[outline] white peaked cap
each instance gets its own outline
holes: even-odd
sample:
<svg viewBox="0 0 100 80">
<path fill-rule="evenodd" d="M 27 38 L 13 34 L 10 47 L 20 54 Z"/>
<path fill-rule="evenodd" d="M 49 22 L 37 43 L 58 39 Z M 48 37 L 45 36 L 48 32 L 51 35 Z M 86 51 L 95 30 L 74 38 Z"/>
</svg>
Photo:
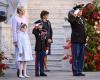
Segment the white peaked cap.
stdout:
<svg viewBox="0 0 100 80">
<path fill-rule="evenodd" d="M 42 23 L 38 23 L 36 24 L 34 25 L 37 26 L 38 26 Z"/>
<path fill-rule="evenodd" d="M 81 10 L 78 9 L 74 11 L 74 14 L 79 14 L 77 13 Z"/>
</svg>

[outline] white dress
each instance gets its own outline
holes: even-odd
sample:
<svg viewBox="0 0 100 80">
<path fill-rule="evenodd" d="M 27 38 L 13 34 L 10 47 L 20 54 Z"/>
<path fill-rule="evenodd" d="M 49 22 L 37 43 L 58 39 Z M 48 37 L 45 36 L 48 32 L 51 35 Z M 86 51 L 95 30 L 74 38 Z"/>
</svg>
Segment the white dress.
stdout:
<svg viewBox="0 0 100 80">
<path fill-rule="evenodd" d="M 17 61 L 28 61 L 33 60 L 32 53 L 31 45 L 29 37 L 27 32 L 21 32 L 21 30 L 18 34 L 18 46 L 19 52 L 18 53 L 18 57 Z M 20 56 L 20 53 L 22 53 L 22 56 Z"/>
</svg>

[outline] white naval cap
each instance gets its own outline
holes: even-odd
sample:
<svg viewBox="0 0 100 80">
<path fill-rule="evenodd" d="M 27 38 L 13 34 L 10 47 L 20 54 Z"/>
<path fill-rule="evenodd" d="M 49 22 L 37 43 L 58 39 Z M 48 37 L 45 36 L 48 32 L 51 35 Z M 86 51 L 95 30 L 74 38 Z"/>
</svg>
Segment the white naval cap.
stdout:
<svg viewBox="0 0 100 80">
<path fill-rule="evenodd" d="M 80 10 L 78 9 L 74 11 L 74 14 L 77 15 L 78 14 Z"/>
</svg>

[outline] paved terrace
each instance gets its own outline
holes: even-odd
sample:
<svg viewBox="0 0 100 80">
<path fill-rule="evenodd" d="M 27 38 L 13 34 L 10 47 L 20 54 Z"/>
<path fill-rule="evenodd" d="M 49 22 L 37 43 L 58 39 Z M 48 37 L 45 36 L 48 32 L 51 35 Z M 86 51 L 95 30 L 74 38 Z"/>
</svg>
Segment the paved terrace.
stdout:
<svg viewBox="0 0 100 80">
<path fill-rule="evenodd" d="M 6 73 L 4 77 L 0 77 L 0 80 L 100 80 L 100 72 L 83 72 L 87 75 L 84 77 L 74 77 L 72 76 L 72 72 L 56 71 L 54 71 L 46 72 L 48 76 L 46 77 L 35 77 L 34 74 L 35 73 L 34 70 L 28 70 L 28 75 L 30 75 L 30 78 L 22 78 L 24 79 L 18 78 L 16 76 L 16 70 L 14 69 L 9 69 L 5 71 L 7 72 Z"/>
</svg>

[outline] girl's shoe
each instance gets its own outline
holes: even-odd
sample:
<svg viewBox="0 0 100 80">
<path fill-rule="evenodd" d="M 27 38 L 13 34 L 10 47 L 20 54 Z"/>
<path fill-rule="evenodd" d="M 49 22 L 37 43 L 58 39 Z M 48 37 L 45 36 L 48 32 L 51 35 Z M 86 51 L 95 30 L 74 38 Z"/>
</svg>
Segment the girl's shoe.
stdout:
<svg viewBox="0 0 100 80">
<path fill-rule="evenodd" d="M 40 72 L 40 76 L 48 76 L 44 73 L 41 74 Z"/>
<path fill-rule="evenodd" d="M 25 76 L 19 75 L 19 78 L 25 78 Z"/>
<path fill-rule="evenodd" d="M 25 75 L 24 76 L 24 77 L 29 78 L 31 76 Z"/>
</svg>

